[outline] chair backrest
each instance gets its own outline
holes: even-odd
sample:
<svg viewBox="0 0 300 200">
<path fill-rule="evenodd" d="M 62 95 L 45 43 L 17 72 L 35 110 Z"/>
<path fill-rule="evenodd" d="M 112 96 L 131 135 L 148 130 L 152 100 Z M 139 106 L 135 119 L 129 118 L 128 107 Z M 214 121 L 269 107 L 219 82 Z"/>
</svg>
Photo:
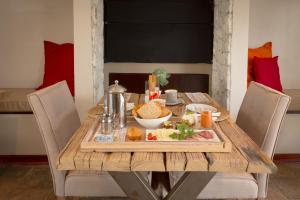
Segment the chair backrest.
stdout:
<svg viewBox="0 0 300 200">
<path fill-rule="evenodd" d="M 28 95 L 28 99 L 38 124 L 43 140 L 44 145 L 46 149 L 51 172 L 53 181 L 54 189 L 57 196 L 64 196 L 64 184 L 66 172 L 64 171 L 58 171 L 56 168 L 56 160 L 59 153 L 65 146 L 68 141 L 75 131 L 79 128 L 80 124 L 80 120 L 72 97 L 65 80 L 56 84 Z"/>
<path fill-rule="evenodd" d="M 290 101 L 290 97 L 268 87 L 261 84 L 252 81 L 247 91 L 238 114 L 236 123 L 263 149 L 270 158 L 273 158 L 276 143 L 281 125 L 291 100 Z M 267 189 L 268 175 L 258 175 L 257 179 L 259 186 L 259 197 L 265 197 L 267 193 Z"/>
</svg>

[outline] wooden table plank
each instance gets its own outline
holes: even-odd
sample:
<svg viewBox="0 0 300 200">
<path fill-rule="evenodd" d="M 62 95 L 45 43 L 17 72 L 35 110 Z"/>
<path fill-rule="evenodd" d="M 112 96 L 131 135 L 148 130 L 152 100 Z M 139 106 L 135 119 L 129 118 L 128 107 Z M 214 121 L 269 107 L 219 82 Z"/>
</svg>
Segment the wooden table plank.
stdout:
<svg viewBox="0 0 300 200">
<path fill-rule="evenodd" d="M 248 164 L 247 171 L 249 173 L 274 173 L 277 169 L 276 165 L 271 160 L 258 146 L 245 132 L 234 123 L 230 120 L 226 120 L 219 123 L 222 129 L 235 145 L 242 155 L 248 160 Z"/>
<path fill-rule="evenodd" d="M 139 103 L 137 104 L 143 104 L 145 101 L 145 94 L 140 94 L 139 99 Z"/>
<path fill-rule="evenodd" d="M 232 147 L 232 152 L 228 153 L 206 153 L 206 156 L 209 162 L 208 169 L 209 167 L 209 171 L 216 172 L 244 172 L 247 170 L 248 162 L 241 153 L 237 150 L 235 146 Z"/>
<path fill-rule="evenodd" d="M 131 102 L 135 104 L 135 105 L 139 104 L 140 94 L 134 93 L 132 93 L 128 101 L 129 102 Z"/>
<path fill-rule="evenodd" d="M 208 171 L 208 162 L 204 153 L 185 153 L 187 161 L 185 171 Z"/>
<path fill-rule="evenodd" d="M 166 167 L 167 171 L 184 171 L 185 169 L 186 163 L 187 161 L 185 153 L 168 153 L 167 151 L 166 156 Z"/>
<path fill-rule="evenodd" d="M 191 99 L 184 93 L 178 93 L 178 97 L 183 99 L 185 103 L 185 104 L 189 104 L 192 103 Z"/>
<path fill-rule="evenodd" d="M 90 158 L 92 154 L 91 153 L 87 153 L 78 151 L 77 152 L 74 158 L 75 168 L 83 170 L 87 170 L 90 169 Z"/>
<path fill-rule="evenodd" d="M 95 119 L 93 118 L 87 118 L 82 124 L 80 127 L 74 134 L 69 141 L 65 147 L 60 153 L 57 160 L 57 165 L 58 169 L 63 170 L 71 170 L 76 169 L 74 159 L 75 156 L 80 147 L 80 144 L 88 130 L 89 130 L 90 125 L 91 126 Z"/>
<path fill-rule="evenodd" d="M 131 157 L 131 153 L 109 153 L 107 157 L 103 160 L 103 164 L 102 169 L 104 171 L 130 171 Z"/>
<path fill-rule="evenodd" d="M 74 134 L 66 146 L 59 155 L 57 163 L 57 168 L 61 170 L 94 170 L 115 171 L 190 171 L 206 171 L 239 172 L 260 173 L 270 173 L 275 171 L 276 167 L 271 160 L 264 153 L 236 124 L 229 120 L 222 121 L 217 123 L 227 139 L 233 142 L 232 153 L 180 153 L 150 153 L 146 152 L 134 153 L 114 153 L 84 152 L 80 151 L 80 144 L 96 117 L 88 117 L 83 123 L 81 127 Z M 144 95 L 132 94 L 128 102 L 133 102 L 136 104 L 144 102 Z M 179 98 L 183 98 L 186 103 L 191 103 L 191 100 L 183 93 L 179 93 Z M 213 105 L 224 112 L 228 112 L 221 107 L 211 98 L 207 94 Z"/>
<path fill-rule="evenodd" d="M 134 152 L 131 161 L 131 170 L 134 171 L 158 171 L 162 172 L 165 171 L 164 154 L 162 153 L 143 152 L 142 152 Z"/>
<path fill-rule="evenodd" d="M 90 161 L 90 169 L 97 170 L 101 170 L 102 168 L 103 160 L 107 159 L 108 153 L 95 152 L 91 152 L 93 153 L 89 153 L 91 154 Z"/>
<path fill-rule="evenodd" d="M 246 170 L 248 162 L 247 161 L 233 145 L 230 142 L 225 144 L 229 145 L 226 148 L 232 149 L 232 152 L 226 153 L 206 153 L 203 155 L 205 159 L 206 163 L 204 165 L 202 169 L 206 169 L 207 170 L 217 172 L 215 171 L 226 172 L 231 172 L 235 171 L 238 172 L 243 172 Z M 226 113 L 228 112 L 211 99 L 209 95 L 205 94 L 204 94 L 210 102 L 211 105 L 217 108 L 220 112 L 228 114 Z M 216 129 L 220 132 L 223 137 L 224 140 L 229 140 L 227 136 L 223 132 L 220 128 L 218 124 L 216 122 Z M 186 94 L 182 94 L 182 98 L 188 103 L 193 103 L 190 99 Z M 208 160 L 209 162 L 206 161 Z"/>
</svg>

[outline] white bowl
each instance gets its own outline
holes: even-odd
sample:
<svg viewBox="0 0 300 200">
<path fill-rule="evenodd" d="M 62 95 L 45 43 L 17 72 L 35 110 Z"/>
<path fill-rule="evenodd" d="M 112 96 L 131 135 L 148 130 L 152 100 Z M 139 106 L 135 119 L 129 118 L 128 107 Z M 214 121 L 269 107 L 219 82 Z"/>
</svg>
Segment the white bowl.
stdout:
<svg viewBox="0 0 300 200">
<path fill-rule="evenodd" d="M 170 114 L 164 117 L 155 119 L 142 119 L 134 116 L 135 120 L 142 126 L 146 128 L 158 128 L 163 122 L 168 121 L 171 117 L 172 116 L 172 112 L 170 112 Z"/>
<path fill-rule="evenodd" d="M 206 111 L 217 112 L 217 108 L 214 107 L 209 105 L 203 104 L 198 104 L 194 103 L 196 104 L 190 104 L 186 105 L 186 110 L 189 110 L 193 112 L 200 113 L 203 111 Z"/>
</svg>

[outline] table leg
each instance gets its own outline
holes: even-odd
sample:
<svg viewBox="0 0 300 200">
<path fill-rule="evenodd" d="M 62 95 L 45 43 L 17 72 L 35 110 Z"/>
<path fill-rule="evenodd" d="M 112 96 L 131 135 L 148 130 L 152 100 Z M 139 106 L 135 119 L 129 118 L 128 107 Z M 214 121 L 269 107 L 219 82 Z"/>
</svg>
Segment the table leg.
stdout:
<svg viewBox="0 0 300 200">
<path fill-rule="evenodd" d="M 202 190 L 213 177 L 216 174 L 212 172 L 185 172 L 168 194 L 165 199 L 166 200 L 192 200 L 196 199 L 199 194 Z"/>
<path fill-rule="evenodd" d="M 151 187 L 151 186 L 139 172 L 124 172 L 110 171 L 109 173 L 123 190 L 127 195 L 130 199 L 137 200 L 158 200 L 160 199 L 156 193 L 155 193 Z"/>
</svg>

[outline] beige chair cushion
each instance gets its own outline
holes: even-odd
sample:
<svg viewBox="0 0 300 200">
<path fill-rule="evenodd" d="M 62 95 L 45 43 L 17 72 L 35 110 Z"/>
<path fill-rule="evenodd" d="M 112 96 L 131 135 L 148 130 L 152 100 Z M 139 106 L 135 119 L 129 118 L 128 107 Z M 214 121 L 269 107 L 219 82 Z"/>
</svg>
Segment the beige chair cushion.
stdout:
<svg viewBox="0 0 300 200">
<path fill-rule="evenodd" d="M 237 124 L 262 148 L 271 159 L 273 156 L 276 142 L 280 128 L 290 102 L 290 97 L 260 84 L 253 82 L 251 82 L 242 103 L 237 119 Z M 261 198 L 266 197 L 267 193 L 268 175 L 264 174 L 255 174 L 255 180 L 251 174 L 244 174 L 218 173 L 212 179 L 203 191 L 199 194 L 198 198 L 204 198 L 208 199 L 215 198 Z M 173 181 L 179 178 L 173 177 Z"/>
<path fill-rule="evenodd" d="M 69 172 L 66 177 L 65 184 L 65 195 L 68 196 L 98 196 L 119 197 L 126 197 L 126 195 L 123 191 L 114 180 L 107 172 L 93 171 L 69 171 Z"/>
<path fill-rule="evenodd" d="M 197 199 L 214 199 L 235 198 L 257 198 L 258 187 L 256 181 L 252 175 L 247 173 L 217 173 L 206 186 L 198 196 Z M 171 186 L 172 188 L 180 178 L 184 172 L 171 172 L 170 175 L 170 180 Z"/>
<path fill-rule="evenodd" d="M 252 82 L 248 89 L 238 114 L 236 123 L 263 149 L 271 158 L 273 153 L 273 152 L 279 129 L 280 126 L 290 101 L 290 97 L 287 96 L 272 89 L 257 83 Z"/>
<path fill-rule="evenodd" d="M 0 89 L 0 113 L 25 113 L 32 112 L 32 111 L 27 98 L 27 95 L 35 91 L 34 89 L 22 88 L 12 88 L 10 89 Z"/>
<path fill-rule="evenodd" d="M 71 137 L 80 126 L 80 120 L 72 97 L 65 80 L 54 85 L 35 92 L 29 95 L 28 98 L 33 111 L 38 123 L 43 140 L 43 142 L 46 148 L 48 158 L 53 181 L 53 185 L 56 196 L 125 196 L 124 193 L 108 173 L 89 173 L 85 171 L 61 171 L 56 169 L 56 164 L 59 153 L 65 146 Z"/>
<path fill-rule="evenodd" d="M 290 97 L 277 91 L 263 85 L 255 82 L 251 82 L 243 101 L 237 117 L 237 124 L 255 141 L 257 145 L 261 147 L 272 160 L 280 128 L 290 103 Z M 258 183 L 259 192 L 258 190 L 258 197 L 263 198 L 267 196 L 268 175 L 264 174 L 259 174 L 255 176 Z"/>
<path fill-rule="evenodd" d="M 247 173 L 217 173 L 214 177 L 207 185 L 203 190 L 198 196 L 197 199 L 209 199 L 230 198 L 257 198 L 258 188 L 256 181 L 252 175 Z"/>
<path fill-rule="evenodd" d="M 69 139 L 80 125 L 79 117 L 72 97 L 65 80 L 56 84 L 33 93 L 28 96 L 29 102 L 36 118 L 47 154 L 51 171 L 53 183 L 54 191 L 57 196 L 65 196 L 65 181 L 66 171 L 60 171 L 56 169 L 56 160 L 59 153 L 65 146 Z"/>
</svg>

